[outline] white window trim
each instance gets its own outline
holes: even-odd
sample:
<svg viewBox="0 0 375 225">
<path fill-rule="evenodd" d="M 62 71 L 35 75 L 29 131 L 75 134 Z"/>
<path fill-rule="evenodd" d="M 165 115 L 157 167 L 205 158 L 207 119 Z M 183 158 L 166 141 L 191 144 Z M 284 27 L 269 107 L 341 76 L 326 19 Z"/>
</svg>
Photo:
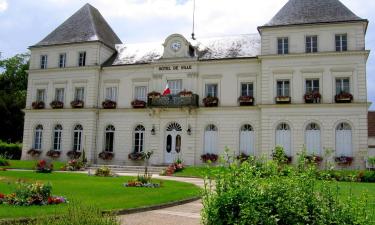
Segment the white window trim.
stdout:
<svg viewBox="0 0 375 225">
<path fill-rule="evenodd" d="M 60 53 L 58 56 L 58 67 L 61 68 L 65 68 L 66 66 L 67 54 L 65 53 Z M 60 56 L 63 55 L 64 55 L 63 65 L 64 66 L 60 67 Z"/>
<path fill-rule="evenodd" d="M 321 79 L 319 78 L 304 78 L 304 88 L 305 92 L 304 92 L 306 95 L 307 91 L 307 87 L 306 82 L 309 80 L 318 80 L 319 84 L 319 92 L 321 95 L 322 86 Z M 312 88 L 314 88 L 313 86 Z"/>
<path fill-rule="evenodd" d="M 293 87 L 293 72 L 289 73 L 285 73 L 281 74 L 281 73 L 274 74 L 273 83 L 274 81 L 272 92 L 273 92 L 273 96 L 272 103 L 277 96 L 278 98 L 277 93 L 277 81 L 280 80 L 289 80 L 289 97 L 291 97 L 293 103 L 293 96 L 294 92 Z M 303 80 L 302 82 L 304 82 Z"/>
<path fill-rule="evenodd" d="M 290 38 L 288 37 L 277 37 L 276 40 L 276 54 L 280 55 L 289 54 L 290 54 Z M 278 45 L 279 39 L 282 39 L 282 53 L 279 53 L 279 50 Z M 287 40 L 288 46 L 288 53 L 284 53 L 286 52 L 285 43 L 286 43 L 285 40 Z"/>
<path fill-rule="evenodd" d="M 149 91 L 147 90 L 149 89 L 147 85 L 136 85 L 135 87 L 134 85 L 133 92 L 133 100 L 141 100 L 147 102 L 147 95 Z M 138 95 L 137 97 L 137 88 L 145 88 L 145 95 L 143 99 L 141 97 L 140 99 Z"/>
<path fill-rule="evenodd" d="M 316 53 L 319 52 L 319 36 L 317 35 L 306 35 L 305 38 L 305 53 Z M 317 39 L 316 43 L 317 45 L 317 51 L 315 52 L 313 50 L 313 37 L 316 37 Z M 310 38 L 310 51 L 307 51 L 307 38 Z"/>
<path fill-rule="evenodd" d="M 115 103 L 116 102 L 118 102 L 119 92 L 119 85 L 118 83 L 114 83 L 110 82 L 112 83 L 105 83 L 102 92 L 103 90 L 103 100 L 104 102 L 107 98 L 106 93 L 107 88 L 115 87 L 116 89 Z"/>
</svg>

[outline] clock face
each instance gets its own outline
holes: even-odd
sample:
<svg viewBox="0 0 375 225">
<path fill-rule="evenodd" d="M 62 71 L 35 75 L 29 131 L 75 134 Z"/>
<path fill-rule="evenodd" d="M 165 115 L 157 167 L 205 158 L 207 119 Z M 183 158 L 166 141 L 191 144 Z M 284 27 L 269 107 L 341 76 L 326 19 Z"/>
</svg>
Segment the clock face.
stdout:
<svg viewBox="0 0 375 225">
<path fill-rule="evenodd" d="M 181 42 L 177 41 L 175 41 L 170 45 L 172 46 L 170 46 L 173 51 L 177 52 L 181 47 Z"/>
</svg>

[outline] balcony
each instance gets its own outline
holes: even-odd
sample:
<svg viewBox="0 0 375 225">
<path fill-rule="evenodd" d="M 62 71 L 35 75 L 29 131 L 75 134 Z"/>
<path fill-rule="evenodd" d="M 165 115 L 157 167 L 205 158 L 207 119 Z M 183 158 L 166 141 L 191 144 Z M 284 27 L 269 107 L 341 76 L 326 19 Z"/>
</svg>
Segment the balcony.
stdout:
<svg viewBox="0 0 375 225">
<path fill-rule="evenodd" d="M 183 96 L 177 95 L 157 96 L 151 97 L 149 96 L 147 104 L 148 107 L 165 108 L 179 108 L 186 107 L 195 108 L 199 107 L 199 96 L 196 94 L 192 94 L 190 95 Z"/>
</svg>

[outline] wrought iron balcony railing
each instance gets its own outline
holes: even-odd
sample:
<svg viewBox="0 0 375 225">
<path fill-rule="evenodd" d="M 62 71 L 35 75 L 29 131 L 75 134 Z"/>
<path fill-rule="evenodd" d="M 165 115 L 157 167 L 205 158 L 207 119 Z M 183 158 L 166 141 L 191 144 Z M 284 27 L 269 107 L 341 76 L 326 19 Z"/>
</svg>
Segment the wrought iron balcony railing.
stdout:
<svg viewBox="0 0 375 225">
<path fill-rule="evenodd" d="M 189 96 L 188 96 L 171 95 L 154 97 L 149 97 L 148 100 L 147 105 L 148 107 L 163 108 L 177 108 L 186 107 L 195 108 L 199 107 L 199 97 L 197 94 L 193 94 Z"/>
</svg>

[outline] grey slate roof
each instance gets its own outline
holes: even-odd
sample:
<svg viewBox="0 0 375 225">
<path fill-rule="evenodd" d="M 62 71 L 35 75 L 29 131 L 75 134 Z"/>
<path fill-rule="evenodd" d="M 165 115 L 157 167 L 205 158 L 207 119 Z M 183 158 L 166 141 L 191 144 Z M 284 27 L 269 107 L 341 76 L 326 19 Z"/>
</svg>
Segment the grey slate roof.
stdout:
<svg viewBox="0 0 375 225">
<path fill-rule="evenodd" d="M 58 27 L 53 31 L 46 37 L 41 41 L 35 45 L 30 47 L 36 47 L 53 45 L 84 42 L 99 41 L 114 49 L 116 44 L 121 44 L 122 42 L 109 25 L 103 17 L 98 10 L 89 4 L 85 4 L 85 5 Z"/>
<path fill-rule="evenodd" d="M 289 0 L 279 12 L 266 24 L 261 27 L 293 25 L 302 24 L 327 23 L 337 22 L 358 21 L 366 21 L 359 17 L 338 0 Z"/>
<path fill-rule="evenodd" d="M 235 58 L 247 58 L 259 56 L 261 47 L 260 34 L 245 34 L 243 35 L 230 36 L 207 38 L 203 38 L 195 40 L 189 40 L 190 44 L 196 49 L 196 56 L 198 60 L 232 59 Z M 161 42 L 157 42 L 153 43 L 124 44 L 116 45 L 117 54 L 107 61 L 103 66 L 112 66 L 138 64 L 145 64 L 155 62 L 160 59 L 162 59 L 164 48 Z"/>
</svg>

